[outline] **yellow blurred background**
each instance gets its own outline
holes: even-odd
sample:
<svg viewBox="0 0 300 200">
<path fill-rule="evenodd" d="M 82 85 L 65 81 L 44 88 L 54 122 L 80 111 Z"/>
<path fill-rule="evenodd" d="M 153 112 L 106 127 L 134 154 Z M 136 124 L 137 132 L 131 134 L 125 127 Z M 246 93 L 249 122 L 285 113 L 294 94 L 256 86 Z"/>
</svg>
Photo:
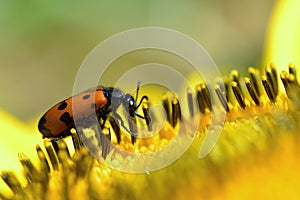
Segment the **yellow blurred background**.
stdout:
<svg viewBox="0 0 300 200">
<path fill-rule="evenodd" d="M 0 107 L 23 121 L 36 119 L 51 106 L 59 101 L 68 97 L 72 94 L 73 83 L 77 71 L 87 54 L 98 44 L 114 34 L 133 28 L 149 26 L 155 26 L 173 29 L 181 32 L 193 38 L 205 48 L 213 58 L 223 75 L 227 75 L 231 69 L 236 68 L 242 71 L 250 65 L 260 67 L 262 56 L 265 33 L 274 1 L 270 0 L 261 1 L 257 0 L 239 2 L 231 0 L 193 1 L 176 1 L 172 0 L 164 1 L 153 0 L 137 1 L 104 1 L 84 3 L 79 1 L 55 2 L 41 2 L 37 0 L 25 1 L 27 2 L 2 1 L 0 8 L 0 21 L 1 29 L 0 36 L 0 90 L 2 94 L 0 100 Z"/>
</svg>

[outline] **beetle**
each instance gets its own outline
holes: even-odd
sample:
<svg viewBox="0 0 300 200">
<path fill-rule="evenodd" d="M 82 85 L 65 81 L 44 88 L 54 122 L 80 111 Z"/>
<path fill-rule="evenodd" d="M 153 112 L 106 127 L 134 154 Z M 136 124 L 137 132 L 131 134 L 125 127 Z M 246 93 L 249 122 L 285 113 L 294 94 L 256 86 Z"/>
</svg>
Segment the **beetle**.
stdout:
<svg viewBox="0 0 300 200">
<path fill-rule="evenodd" d="M 71 128 L 74 128 L 76 120 L 79 120 L 80 117 L 85 117 L 90 115 L 95 112 L 98 120 L 102 119 L 103 123 L 101 124 L 101 128 L 103 128 L 104 124 L 110 113 L 120 121 L 123 128 L 130 133 L 130 130 L 125 126 L 123 121 L 119 114 L 118 115 L 117 110 L 122 104 L 130 118 L 134 118 L 135 115 L 141 118 L 145 118 L 142 116 L 135 112 L 139 107 L 144 99 L 148 100 L 148 96 L 144 95 L 138 105 L 137 102 L 140 83 L 139 81 L 138 83 L 136 94 L 136 100 L 130 94 L 126 94 L 119 89 L 111 87 L 107 87 L 99 86 L 94 89 L 87 90 L 74 96 L 68 98 L 58 103 L 48 110 L 40 119 L 38 125 L 38 129 L 42 134 L 44 138 L 60 138 L 64 137 L 68 135 Z M 76 116 L 73 115 L 72 108 L 73 110 L 72 104 L 80 105 L 80 108 L 76 112 Z"/>
</svg>

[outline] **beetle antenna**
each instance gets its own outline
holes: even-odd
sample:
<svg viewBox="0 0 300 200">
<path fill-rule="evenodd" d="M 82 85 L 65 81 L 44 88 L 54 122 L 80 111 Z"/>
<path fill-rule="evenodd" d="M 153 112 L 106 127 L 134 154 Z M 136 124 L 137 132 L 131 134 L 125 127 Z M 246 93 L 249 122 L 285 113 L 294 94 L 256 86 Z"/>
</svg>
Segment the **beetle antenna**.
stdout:
<svg viewBox="0 0 300 200">
<path fill-rule="evenodd" d="M 146 95 L 142 97 L 139 103 L 135 108 L 134 110 L 136 111 L 139 107 L 144 99 L 148 100 L 148 95 L 147 97 Z M 135 100 L 137 103 L 138 97 L 140 86 L 140 81 L 138 81 L 136 93 L 136 100 Z M 144 117 L 136 113 L 135 114 L 135 115 L 143 119 L 146 119 Z"/>
</svg>

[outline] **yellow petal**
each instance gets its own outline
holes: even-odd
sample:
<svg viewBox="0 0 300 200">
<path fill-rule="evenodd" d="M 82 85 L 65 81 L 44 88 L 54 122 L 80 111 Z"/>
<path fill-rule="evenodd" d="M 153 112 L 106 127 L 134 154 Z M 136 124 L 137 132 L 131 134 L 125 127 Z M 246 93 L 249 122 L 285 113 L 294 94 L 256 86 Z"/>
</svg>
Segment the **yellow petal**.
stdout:
<svg viewBox="0 0 300 200">
<path fill-rule="evenodd" d="M 286 68 L 289 63 L 293 63 L 297 65 L 299 71 L 300 61 L 300 14 L 299 10 L 300 6 L 300 1 L 296 0 L 291 0 L 287 1 L 283 0 L 279 0 L 275 5 L 271 18 L 269 25 L 268 32 L 266 38 L 265 54 L 263 57 L 263 65 L 267 65 L 271 63 L 275 63 L 279 71 L 286 70 Z"/>
</svg>

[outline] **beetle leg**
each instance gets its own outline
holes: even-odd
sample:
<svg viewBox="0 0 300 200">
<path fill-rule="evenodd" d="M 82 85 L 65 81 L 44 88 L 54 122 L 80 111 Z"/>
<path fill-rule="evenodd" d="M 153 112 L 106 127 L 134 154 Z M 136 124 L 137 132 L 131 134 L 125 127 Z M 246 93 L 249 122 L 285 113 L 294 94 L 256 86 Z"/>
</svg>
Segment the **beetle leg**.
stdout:
<svg viewBox="0 0 300 200">
<path fill-rule="evenodd" d="M 113 116 L 115 116 L 120 122 L 121 120 L 121 125 L 127 132 L 131 133 L 131 131 L 124 125 L 124 121 L 123 120 L 117 112 L 113 111 Z"/>
<path fill-rule="evenodd" d="M 145 117 L 137 113 L 135 113 L 136 116 L 142 119 L 145 119 Z"/>
<path fill-rule="evenodd" d="M 149 99 L 148 96 L 143 96 L 140 101 L 139 103 L 135 108 L 135 110 L 137 110 L 145 98 L 147 101 Z"/>
</svg>

